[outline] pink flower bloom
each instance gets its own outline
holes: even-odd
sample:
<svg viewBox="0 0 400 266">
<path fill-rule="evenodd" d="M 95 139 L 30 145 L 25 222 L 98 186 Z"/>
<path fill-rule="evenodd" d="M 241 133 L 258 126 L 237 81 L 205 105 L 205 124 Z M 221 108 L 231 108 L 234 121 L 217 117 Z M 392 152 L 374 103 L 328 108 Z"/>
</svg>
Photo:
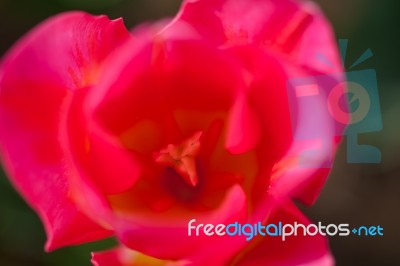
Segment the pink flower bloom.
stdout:
<svg viewBox="0 0 400 266">
<path fill-rule="evenodd" d="M 50 19 L 37 27 L 17 44 L 3 59 L 0 71 L 0 146 L 4 166 L 14 185 L 39 214 L 48 234 L 47 250 L 87 242 L 113 235 L 124 245 L 114 250 L 93 255 L 93 265 L 182 265 L 189 264 L 202 265 L 212 260 L 214 266 L 229 263 L 236 265 L 333 265 L 326 239 L 322 236 L 294 238 L 285 242 L 273 238 L 257 237 L 248 243 L 243 237 L 187 236 L 187 222 L 194 218 L 200 223 L 227 224 L 232 222 L 251 223 L 263 222 L 310 223 L 290 200 L 296 197 L 308 205 L 314 202 L 328 173 L 324 165 L 334 150 L 330 145 L 320 145 L 320 139 L 333 139 L 336 125 L 330 117 L 317 112 L 326 104 L 326 95 L 320 94 L 308 106 L 298 105 L 296 125 L 292 128 L 286 83 L 290 78 L 341 73 L 336 46 L 329 26 L 317 7 L 309 2 L 285 0 L 186 0 L 176 18 L 171 21 L 138 27 L 129 34 L 120 20 L 110 21 L 103 16 L 95 17 L 80 12 L 66 13 Z M 320 138 L 303 142 L 295 141 L 311 120 L 321 127 Z M 303 167 L 299 162 L 305 152 L 316 147 L 320 150 L 311 167 Z M 316 53 L 321 53 L 335 65 L 330 67 L 317 60 Z"/>
</svg>

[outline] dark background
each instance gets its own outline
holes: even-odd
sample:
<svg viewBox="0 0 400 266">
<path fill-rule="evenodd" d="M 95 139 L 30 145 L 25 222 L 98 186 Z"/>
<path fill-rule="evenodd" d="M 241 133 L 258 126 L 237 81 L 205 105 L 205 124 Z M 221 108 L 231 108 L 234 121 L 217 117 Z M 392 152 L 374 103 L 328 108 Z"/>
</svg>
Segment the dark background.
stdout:
<svg viewBox="0 0 400 266">
<path fill-rule="evenodd" d="M 346 160 L 346 143 L 342 144 L 336 159 L 334 168 L 318 202 L 312 208 L 303 210 L 314 220 L 326 223 L 348 223 L 353 226 L 370 225 L 379 225 L 384 227 L 384 237 L 331 237 L 330 242 L 338 266 L 400 265 L 400 232 L 398 228 L 400 220 L 400 75 L 400 29 L 400 0 L 334 0 L 318 0 L 321 6 L 333 24 L 338 39 L 349 39 L 349 45 L 346 66 L 350 65 L 368 48 L 372 49 L 375 56 L 352 70 L 375 69 L 377 73 L 383 123 L 383 131 L 360 135 L 360 142 L 378 147 L 382 153 L 382 162 L 378 164 L 348 164 Z M 104 249 L 115 245 L 113 240 L 62 249 L 49 254 L 43 252 L 45 237 L 41 223 L 36 215 L 16 193 L 2 173 L 0 173 L 0 265 L 4 266 L 69 265 L 90 265 L 90 251 Z M 42 0 L 0 0 L 0 55 L 4 54 L 14 42 L 35 25 L 52 15 L 67 10 L 81 9 L 96 14 L 107 14 L 112 18 L 123 17 L 128 29 L 140 22 L 158 19 L 167 16 L 174 16 L 179 7 L 181 1 L 177 0 Z"/>
</svg>

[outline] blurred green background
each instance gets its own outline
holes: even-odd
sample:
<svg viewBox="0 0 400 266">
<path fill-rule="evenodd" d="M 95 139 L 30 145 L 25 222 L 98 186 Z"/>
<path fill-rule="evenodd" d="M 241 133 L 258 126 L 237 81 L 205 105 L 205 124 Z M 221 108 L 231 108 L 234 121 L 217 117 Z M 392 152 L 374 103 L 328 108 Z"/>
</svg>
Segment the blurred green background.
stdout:
<svg viewBox="0 0 400 266">
<path fill-rule="evenodd" d="M 372 49 L 375 56 L 352 70 L 375 69 L 377 72 L 383 122 L 383 131 L 360 135 L 360 142 L 378 147 L 382 152 L 382 164 L 350 164 L 346 163 L 345 144 L 343 144 L 337 156 L 334 168 L 317 204 L 310 209 L 303 209 L 313 220 L 328 223 L 349 223 L 354 226 L 369 225 L 380 225 L 384 227 L 384 237 L 331 237 L 330 242 L 338 266 L 371 265 L 400 265 L 399 243 L 400 239 L 400 143 L 400 63 L 400 38 L 398 26 L 400 26 L 400 1 L 396 0 L 319 0 L 318 2 L 332 22 L 338 39 L 349 39 L 349 45 L 346 66 L 350 65 L 368 48 Z M 0 177 L 0 266 L 90 265 L 90 251 L 108 248 L 115 244 L 114 240 L 108 240 L 97 243 L 62 249 L 49 254 L 43 252 L 45 237 L 41 223 L 36 214 L 24 203 L 1 172 Z M 35 25 L 50 16 L 63 11 L 81 9 L 96 14 L 107 14 L 112 18 L 123 17 L 126 25 L 129 28 L 141 22 L 174 15 L 182 2 L 178 0 L 33 0 L 0 0 L 0 55 L 4 54 L 14 42 Z"/>
</svg>

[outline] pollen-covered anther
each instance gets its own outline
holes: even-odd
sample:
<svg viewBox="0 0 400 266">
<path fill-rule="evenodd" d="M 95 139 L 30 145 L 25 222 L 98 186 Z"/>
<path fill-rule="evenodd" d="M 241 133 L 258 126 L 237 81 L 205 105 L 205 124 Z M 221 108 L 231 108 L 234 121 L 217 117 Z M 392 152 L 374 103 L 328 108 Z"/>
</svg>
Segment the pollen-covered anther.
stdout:
<svg viewBox="0 0 400 266">
<path fill-rule="evenodd" d="M 196 158 L 200 151 L 201 145 L 201 138 L 203 134 L 201 131 L 197 132 L 191 137 L 179 144 L 170 144 L 165 148 L 159 151 L 154 153 L 154 159 L 158 164 L 169 167 L 173 168 L 188 184 L 194 187 L 198 184 L 198 178 L 196 166 Z"/>
</svg>

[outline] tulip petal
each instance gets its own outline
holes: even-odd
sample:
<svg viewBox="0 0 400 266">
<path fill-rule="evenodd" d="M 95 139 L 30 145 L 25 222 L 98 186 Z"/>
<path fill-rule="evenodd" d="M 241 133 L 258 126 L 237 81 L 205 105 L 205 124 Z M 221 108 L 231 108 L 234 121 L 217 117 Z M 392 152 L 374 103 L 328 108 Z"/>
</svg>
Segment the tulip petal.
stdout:
<svg viewBox="0 0 400 266">
<path fill-rule="evenodd" d="M 113 249 L 106 251 L 102 252 L 98 252 L 92 253 L 92 257 L 91 261 L 93 265 L 94 266 L 126 266 L 130 264 L 124 264 L 121 260 L 119 254 L 118 249 Z"/>
<path fill-rule="evenodd" d="M 232 256 L 238 248 L 245 244 L 233 237 L 225 236 L 221 237 L 215 236 L 208 237 L 204 235 L 195 236 L 193 231 L 190 237 L 188 234 L 188 222 L 192 219 L 196 219 L 195 224 L 203 223 L 220 224 L 218 223 L 227 224 L 237 221 L 242 222 L 246 219 L 247 213 L 246 197 L 241 187 L 236 185 L 228 191 L 224 201 L 217 209 L 209 213 L 193 213 L 191 217 L 186 218 L 178 217 L 174 219 L 165 220 L 159 220 L 157 225 L 154 220 L 147 217 L 136 217 L 129 220 L 124 219 L 119 221 L 116 225 L 116 229 L 117 235 L 121 242 L 130 248 L 158 258 L 168 259 L 189 258 L 194 257 L 206 245 L 213 245 L 218 246 L 219 243 L 226 243 L 229 237 L 230 248 L 225 250 L 221 250 L 221 257 Z M 151 239 L 159 239 L 155 242 Z M 185 215 L 190 217 L 190 214 Z"/>
<path fill-rule="evenodd" d="M 63 103 L 73 96 L 75 90 L 83 89 L 95 83 L 100 71 L 102 60 L 130 35 L 121 20 L 111 21 L 104 16 L 96 17 L 80 12 L 70 12 L 51 18 L 37 27 L 19 42 L 3 59 L 0 70 L 0 148 L 4 167 L 11 180 L 30 205 L 36 210 L 44 223 L 48 238 L 46 249 L 51 250 L 68 245 L 84 243 L 108 236 L 112 233 L 98 225 L 82 213 L 70 196 L 71 190 L 69 170 L 65 163 L 65 155 L 60 146 L 59 137 L 60 116 L 69 108 Z"/>
<path fill-rule="evenodd" d="M 180 266 L 187 265 L 187 262 L 179 261 L 161 260 L 156 258 L 150 257 L 135 251 L 122 246 L 106 251 L 92 253 L 92 262 L 94 266 L 129 266 L 133 265 L 140 266 Z"/>
<path fill-rule="evenodd" d="M 305 203 L 310 205 L 315 201 L 328 174 L 333 164 L 333 155 L 337 148 L 340 138 L 336 136 L 337 132 L 343 132 L 345 125 L 336 123 L 328 111 L 327 104 L 329 95 L 323 89 L 319 89 L 317 94 L 307 97 L 289 96 L 292 107 L 291 119 L 293 131 L 293 142 L 286 154 L 276 163 L 273 170 L 271 182 L 272 193 L 276 195 L 290 195 L 299 199 Z M 327 79 L 322 82 L 317 80 L 318 76 L 313 76 L 306 72 L 294 68 L 287 69 L 289 77 L 296 73 L 295 77 L 300 77 L 311 84 L 315 84 L 320 88 L 330 87 L 334 84 L 338 84 L 343 78 L 342 74 L 332 75 L 326 75 Z M 288 91 L 292 91 L 292 87 L 288 87 Z M 314 111 L 319 109 L 319 113 Z M 297 92 L 289 92 L 292 94 Z"/>
<path fill-rule="evenodd" d="M 227 136 L 227 141 L 226 146 L 228 150 L 234 154 L 239 154 L 244 153 L 254 148 L 258 143 L 261 137 L 261 131 L 258 119 L 254 111 L 249 104 L 244 94 L 238 95 L 238 97 L 231 111 L 230 116 L 228 121 L 229 126 Z"/>
<path fill-rule="evenodd" d="M 188 0 L 184 3 L 178 16 L 174 22 L 184 21 L 192 25 L 204 39 L 222 47 L 241 44 L 255 43 L 266 48 L 266 50 L 281 54 L 300 65 L 322 72 L 333 72 L 341 70 L 341 66 L 331 28 L 317 6 L 310 1 L 301 1 L 283 0 L 279 1 L 269 0 Z"/>
<path fill-rule="evenodd" d="M 254 245 L 249 245 L 253 248 L 244 250 L 232 261 L 232 265 L 239 266 L 244 265 L 249 266 L 256 265 L 260 265 L 267 261 L 270 266 L 290 266 L 294 265 L 315 266 L 331 266 L 335 264 L 332 256 L 329 251 L 327 238 L 319 234 L 312 236 L 304 236 L 301 228 L 297 236 L 288 236 L 283 242 L 281 236 L 261 236 L 253 239 Z M 310 222 L 293 203 L 280 203 L 278 207 L 266 221 L 266 224 L 278 224 L 280 221 L 283 224 L 294 224 L 295 222 L 308 226 Z"/>
<path fill-rule="evenodd" d="M 298 125 L 302 125 L 294 129 L 294 140 L 289 150 L 282 159 L 278 161 L 274 167 L 271 180 L 271 193 L 282 196 L 286 195 L 297 196 L 310 204 L 314 201 L 321 187 L 315 187 L 315 184 L 322 184 L 326 177 L 320 174 L 323 173 L 328 174 L 329 170 L 320 170 L 330 167 L 330 161 L 335 147 L 333 143 L 334 136 L 333 119 L 322 111 L 317 113 L 313 110 L 324 110 L 324 105 L 326 105 L 326 99 L 322 95 L 319 97 L 313 97 L 313 100 L 304 104 L 299 103 L 298 110 Z M 304 134 L 304 131 L 315 128 L 316 125 L 320 130 L 314 132 L 318 137 L 304 141 L 298 136 Z M 307 156 L 310 150 L 314 152 L 313 156 Z M 315 188 L 314 192 L 309 188 Z"/>
<path fill-rule="evenodd" d="M 326 74 L 326 80 L 316 81 L 315 74 L 306 69 L 289 64 L 273 54 L 266 54 L 250 45 L 243 45 L 226 50 L 238 59 L 241 64 L 246 70 L 250 78 L 248 97 L 252 103 L 261 125 L 263 134 L 269 136 L 261 141 L 260 158 L 267 158 L 276 163 L 273 172 L 271 186 L 281 185 L 280 195 L 284 197 L 288 195 L 296 198 L 309 205 L 315 201 L 329 173 L 331 167 L 332 157 L 340 139 L 335 136 L 338 132 L 343 132 L 343 125 L 336 123 L 326 108 L 328 100 L 328 96 L 322 89 L 320 94 L 310 97 L 306 100 L 293 96 L 293 87 L 287 84 L 292 80 L 306 80 L 313 84 L 317 84 L 323 88 L 328 88 L 344 79 L 341 74 Z M 315 152 L 312 165 L 307 165 L 300 159 L 305 159 L 310 151 Z M 267 184 L 269 177 L 262 181 Z"/>
<path fill-rule="evenodd" d="M 130 188 L 136 181 L 139 176 L 140 171 L 140 167 L 131 153 L 127 150 L 111 136 L 105 132 L 94 123 L 92 117 L 84 112 L 83 107 L 83 102 L 89 90 L 81 90 L 76 92 L 69 106 L 65 123 L 60 128 L 60 139 L 65 153 L 77 170 L 78 176 L 82 179 L 87 177 L 99 189 L 99 193 L 108 195 L 120 193 Z"/>
</svg>

